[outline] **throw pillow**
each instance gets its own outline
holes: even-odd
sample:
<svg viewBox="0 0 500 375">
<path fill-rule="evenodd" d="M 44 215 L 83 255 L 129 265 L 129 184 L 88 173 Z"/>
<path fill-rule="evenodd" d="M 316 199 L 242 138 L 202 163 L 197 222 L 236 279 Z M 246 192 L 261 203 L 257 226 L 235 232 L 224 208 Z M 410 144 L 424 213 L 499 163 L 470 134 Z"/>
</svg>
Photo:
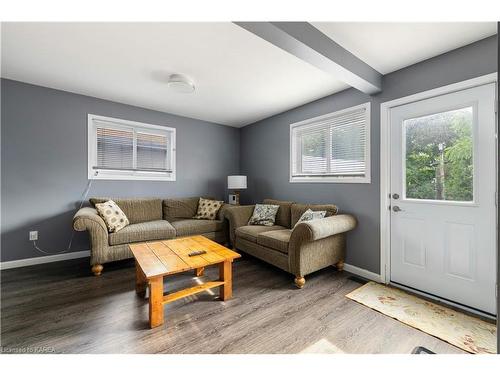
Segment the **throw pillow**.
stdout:
<svg viewBox="0 0 500 375">
<path fill-rule="evenodd" d="M 202 219 L 215 220 L 218 212 L 224 202 L 223 201 L 219 201 L 200 198 L 198 205 L 197 214 L 192 218 L 198 219 Z"/>
<path fill-rule="evenodd" d="M 327 212 L 325 211 L 312 211 L 311 209 L 307 209 L 301 216 L 297 222 L 294 227 L 301 223 L 301 222 L 310 221 L 318 219 L 321 219 L 325 217 Z"/>
<path fill-rule="evenodd" d="M 251 218 L 250 219 L 247 225 L 258 225 L 273 226 L 275 223 L 275 218 L 280 206 L 278 205 L 260 204 L 256 204 Z"/>
<path fill-rule="evenodd" d="M 129 221 L 124 213 L 114 201 L 108 200 L 107 202 L 95 204 L 95 207 L 98 213 L 103 219 L 110 233 L 115 233 L 129 225 Z"/>
</svg>

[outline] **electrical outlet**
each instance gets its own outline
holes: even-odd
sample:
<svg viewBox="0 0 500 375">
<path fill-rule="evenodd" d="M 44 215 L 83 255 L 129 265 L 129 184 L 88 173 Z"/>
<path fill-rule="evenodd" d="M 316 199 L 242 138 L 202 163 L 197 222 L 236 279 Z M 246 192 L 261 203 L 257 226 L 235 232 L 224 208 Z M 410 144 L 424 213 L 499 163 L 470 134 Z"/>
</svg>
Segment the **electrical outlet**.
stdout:
<svg viewBox="0 0 500 375">
<path fill-rule="evenodd" d="M 30 231 L 29 234 L 29 239 L 30 241 L 34 241 L 38 240 L 38 231 Z"/>
</svg>

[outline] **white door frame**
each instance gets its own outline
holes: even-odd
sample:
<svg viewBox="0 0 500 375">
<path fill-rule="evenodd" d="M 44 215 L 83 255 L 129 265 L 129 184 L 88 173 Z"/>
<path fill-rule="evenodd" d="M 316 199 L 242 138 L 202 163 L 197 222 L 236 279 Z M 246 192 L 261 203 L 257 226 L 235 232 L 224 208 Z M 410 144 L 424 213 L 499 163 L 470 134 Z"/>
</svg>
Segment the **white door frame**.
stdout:
<svg viewBox="0 0 500 375">
<path fill-rule="evenodd" d="M 390 248 L 390 196 L 390 157 L 391 153 L 390 130 L 390 112 L 391 108 L 426 99 L 490 83 L 497 83 L 497 72 L 430 90 L 382 103 L 380 106 L 380 206 L 380 277 L 381 281 L 387 284 L 390 282 L 390 261 L 391 257 Z M 496 95 L 498 98 L 498 86 Z M 498 161 L 497 163 L 497 175 L 498 173 Z M 498 158 L 498 149 L 497 151 L 497 160 Z"/>
</svg>

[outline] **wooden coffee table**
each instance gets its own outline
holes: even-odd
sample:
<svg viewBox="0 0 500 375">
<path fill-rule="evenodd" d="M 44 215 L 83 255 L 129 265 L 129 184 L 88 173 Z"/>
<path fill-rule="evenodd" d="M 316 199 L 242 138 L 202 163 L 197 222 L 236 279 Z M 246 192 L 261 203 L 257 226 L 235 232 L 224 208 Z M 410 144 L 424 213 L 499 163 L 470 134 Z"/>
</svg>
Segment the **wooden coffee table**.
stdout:
<svg viewBox="0 0 500 375">
<path fill-rule="evenodd" d="M 234 259 L 239 258 L 239 254 L 201 235 L 170 240 L 140 243 L 129 245 L 136 261 L 136 292 L 143 297 L 149 284 L 149 317 L 150 327 L 153 328 L 163 324 L 164 320 L 163 305 L 193 294 L 212 288 L 219 287 L 219 298 L 224 301 L 232 297 L 232 263 Z M 163 277 L 195 269 L 195 276 L 201 276 L 205 267 L 219 264 L 219 280 L 206 282 L 183 290 L 164 295 L 163 290 Z M 188 254 L 197 250 L 206 250 L 205 254 L 190 257 Z"/>
</svg>

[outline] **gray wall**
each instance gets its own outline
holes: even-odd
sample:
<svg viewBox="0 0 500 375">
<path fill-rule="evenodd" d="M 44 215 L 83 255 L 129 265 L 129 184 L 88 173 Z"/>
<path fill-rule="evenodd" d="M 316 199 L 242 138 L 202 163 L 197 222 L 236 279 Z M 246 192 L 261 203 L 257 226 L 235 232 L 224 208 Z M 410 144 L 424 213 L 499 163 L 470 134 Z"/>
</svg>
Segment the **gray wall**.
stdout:
<svg viewBox="0 0 500 375">
<path fill-rule="evenodd" d="M 337 204 L 343 212 L 353 212 L 359 218 L 359 227 L 348 235 L 347 263 L 363 268 L 376 273 L 380 273 L 380 192 L 379 185 L 380 147 L 380 103 L 412 94 L 497 71 L 497 38 L 493 36 L 464 47 L 383 76 L 383 91 L 372 98 L 352 88 L 244 127 L 241 132 L 241 173 L 248 175 L 248 189 L 242 193 L 242 202 L 258 202 L 267 197 L 313 203 L 324 203 L 331 202 Z M 371 184 L 353 184 L 289 183 L 289 125 L 292 123 L 363 103 L 371 101 Z"/>
<path fill-rule="evenodd" d="M 71 221 L 81 195 L 87 184 L 87 113 L 174 127 L 177 131 L 177 182 L 141 181 L 94 181 L 89 195 L 183 197 L 207 194 L 222 198 L 226 195 L 226 175 L 239 173 L 239 129 L 140 108 L 4 79 L 1 82 L 1 130 L 2 206 L 1 261 L 7 261 L 40 256 L 28 239 L 28 230 L 39 230 L 39 246 L 50 251 L 58 251 L 66 247 L 72 231 Z M 88 250 L 87 233 L 76 233 L 72 251 Z"/>
<path fill-rule="evenodd" d="M 94 181 L 89 195 L 136 196 L 185 196 L 208 194 L 225 198 L 225 179 L 228 174 L 241 173 L 248 175 L 249 189 L 242 193 L 242 203 L 255 202 L 270 197 L 313 203 L 334 202 L 344 211 L 355 213 L 361 224 L 348 238 L 347 263 L 379 273 L 379 104 L 385 101 L 497 71 L 497 40 L 494 36 L 384 76 L 382 93 L 371 97 L 352 88 L 245 127 L 240 130 L 219 125 L 70 93 L 2 79 L 1 100 L 2 234 L 1 262 L 44 255 L 35 251 L 28 239 L 28 230 L 38 230 L 42 247 L 54 251 L 65 249 L 71 234 L 71 220 L 79 199 L 87 183 L 87 112 L 95 114 L 175 127 L 177 131 L 177 182 L 117 181 Z M 292 184 L 288 183 L 289 165 L 289 124 L 298 121 L 362 103 L 372 102 L 371 146 L 372 184 Z M 88 250 L 89 246 L 86 233 L 77 233 L 72 251 Z"/>
</svg>

